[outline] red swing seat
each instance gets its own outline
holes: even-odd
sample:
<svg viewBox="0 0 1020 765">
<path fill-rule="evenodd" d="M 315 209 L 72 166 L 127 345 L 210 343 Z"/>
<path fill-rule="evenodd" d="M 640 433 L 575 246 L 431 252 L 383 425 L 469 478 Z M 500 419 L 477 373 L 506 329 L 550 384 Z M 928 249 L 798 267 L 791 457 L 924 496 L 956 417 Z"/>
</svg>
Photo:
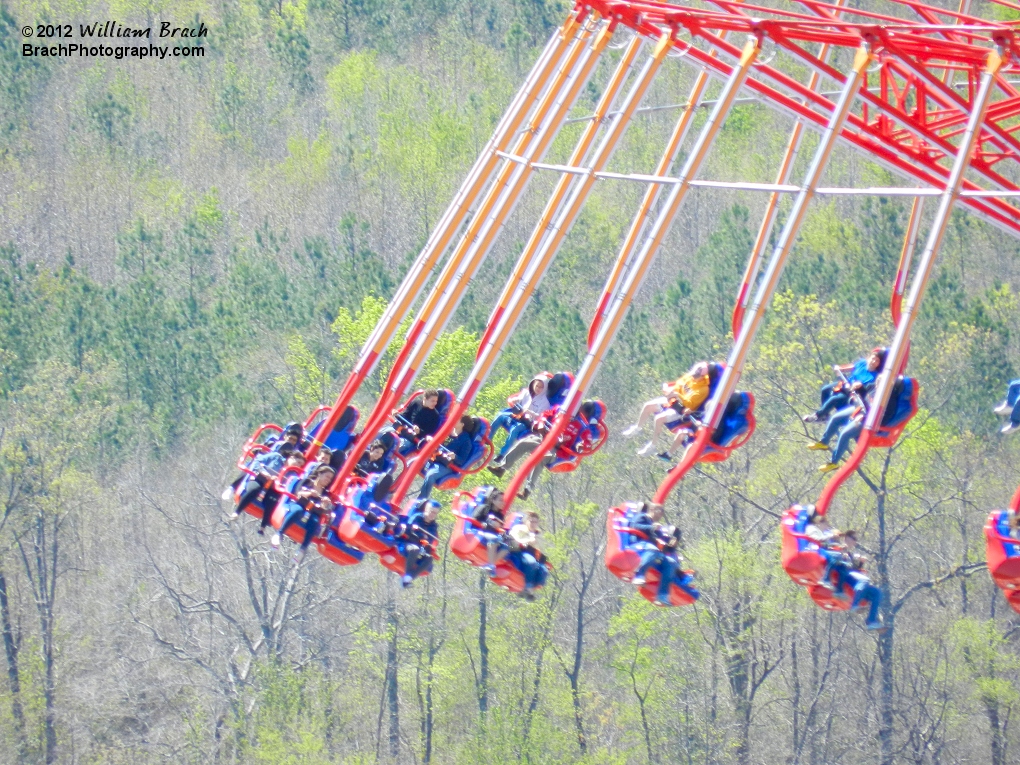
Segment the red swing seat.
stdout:
<svg viewBox="0 0 1020 765">
<path fill-rule="evenodd" d="M 903 384 L 910 387 L 909 394 L 909 407 L 907 411 L 896 416 L 893 424 L 879 428 L 871 438 L 870 445 L 881 448 L 890 448 L 896 443 L 906 426 L 918 412 L 918 402 L 919 386 L 915 378 L 903 378 Z"/>
<path fill-rule="evenodd" d="M 825 568 L 825 562 L 819 552 L 819 545 L 804 534 L 811 512 L 810 506 L 795 505 L 784 512 L 781 521 L 781 533 L 782 539 L 781 562 L 784 569 L 794 582 L 803 586 L 812 587 L 817 584 Z"/>
<path fill-rule="evenodd" d="M 986 559 L 988 570 L 995 583 L 1009 595 L 1013 592 L 1020 592 L 1020 541 L 1008 536 L 1008 527 L 1005 510 L 995 510 L 989 516 L 983 529 L 986 541 Z"/>
<path fill-rule="evenodd" d="M 605 554 L 605 565 L 612 574 L 623 581 L 630 582 L 635 575 L 640 564 L 640 554 L 631 546 L 637 541 L 648 541 L 646 535 L 632 529 L 626 525 L 626 509 L 622 506 L 617 506 L 610 509 L 607 515 L 607 542 Z M 647 572 L 645 584 L 639 588 L 640 595 L 652 603 L 658 605 L 657 595 L 660 573 L 653 568 Z M 698 597 L 674 581 L 670 587 L 669 601 L 671 606 L 684 606 L 693 604 Z M 685 575 L 693 576 L 694 571 L 684 570 Z"/>
<path fill-rule="evenodd" d="M 744 410 L 736 413 L 737 420 L 743 419 L 746 424 L 738 422 L 735 428 L 730 429 L 720 426 L 723 431 L 723 437 L 720 442 L 709 440 L 702 454 L 698 457 L 697 462 L 704 463 L 713 463 L 722 462 L 728 459 L 733 451 L 745 445 L 753 435 L 756 428 L 756 419 L 754 413 L 756 400 L 752 392 L 741 392 L 737 395 L 743 396 L 743 402 L 740 408 Z"/>
</svg>

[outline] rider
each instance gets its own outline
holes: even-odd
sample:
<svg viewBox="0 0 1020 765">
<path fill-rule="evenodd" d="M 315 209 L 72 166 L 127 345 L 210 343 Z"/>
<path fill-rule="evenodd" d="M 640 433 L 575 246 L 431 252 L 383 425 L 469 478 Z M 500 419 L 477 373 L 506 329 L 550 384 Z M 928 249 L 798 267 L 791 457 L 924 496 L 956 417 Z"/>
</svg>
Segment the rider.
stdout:
<svg viewBox="0 0 1020 765">
<path fill-rule="evenodd" d="M 286 425 L 279 435 L 266 440 L 264 444 L 271 452 L 278 452 L 286 445 L 294 446 L 305 452 L 309 442 L 304 436 L 304 429 L 302 423 L 292 422 Z M 249 477 L 247 473 L 242 473 L 223 491 L 221 498 L 225 501 L 231 500 L 238 487 Z"/>
<path fill-rule="evenodd" d="M 432 436 L 439 428 L 441 424 L 441 418 L 437 408 L 439 400 L 439 392 L 435 389 L 428 389 L 423 391 L 420 397 L 416 397 L 399 413 L 395 429 L 400 437 L 399 452 L 403 457 L 418 450 L 426 438 Z"/>
<path fill-rule="evenodd" d="M 287 511 L 279 530 L 273 537 L 271 543 L 274 548 L 278 548 L 282 537 L 293 523 L 297 523 L 306 530 L 305 536 L 295 560 L 299 562 L 319 529 L 322 519 L 332 511 L 333 505 L 331 501 L 325 494 L 335 475 L 335 470 L 327 465 L 319 465 L 308 478 L 302 480 L 297 487 L 295 499 L 288 499 L 286 505 Z"/>
<path fill-rule="evenodd" d="M 1002 403 L 994 409 L 995 413 L 1001 416 L 1009 416 L 1009 422 L 1002 426 L 1000 433 L 1008 433 L 1014 430 L 1020 429 L 1020 379 L 1010 381 L 1008 385 L 1007 393 L 1006 397 Z"/>
<path fill-rule="evenodd" d="M 386 448 L 382 441 L 375 439 L 366 450 L 354 468 L 354 472 L 360 476 L 366 478 L 370 475 L 380 473 L 388 473 L 388 466 L 385 459 Z"/>
<path fill-rule="evenodd" d="M 535 598 L 534 589 L 543 586 L 548 576 L 548 569 L 545 563 L 546 559 L 544 555 L 536 546 L 539 534 L 541 533 L 539 516 L 537 512 L 528 510 L 524 515 L 523 521 L 515 523 L 508 532 L 510 550 L 508 558 L 524 575 L 525 586 L 519 595 L 532 602 Z"/>
<path fill-rule="evenodd" d="M 475 417 L 465 414 L 455 426 L 451 435 L 424 469 L 424 481 L 418 495 L 418 500 L 427 499 L 436 485 L 457 472 L 452 467 L 464 469 L 474 450 L 474 434 L 481 424 Z"/>
<path fill-rule="evenodd" d="M 818 471 L 823 473 L 838 469 L 840 461 L 849 448 L 850 442 L 859 438 L 864 426 L 864 420 L 873 402 L 874 388 L 860 399 L 860 405 L 856 408 L 852 406 L 845 407 L 832 415 L 823 437 L 827 441 L 838 431 L 839 435 L 829 462 L 819 466 Z M 899 377 L 894 383 L 889 396 L 890 406 L 883 414 L 881 426 L 897 412 L 891 404 L 900 400 L 904 393 L 904 377 Z M 825 443 L 820 446 L 814 445 L 808 447 L 812 449 L 829 448 Z"/>
<path fill-rule="evenodd" d="M 556 449 L 565 445 L 577 452 L 578 441 L 587 442 L 581 445 L 582 451 L 591 446 L 591 427 L 598 425 L 598 420 L 594 415 L 596 411 L 596 402 L 589 400 L 582 403 L 576 415 L 569 421 L 557 440 L 557 448 L 544 456 L 542 460 L 532 471 L 526 480 L 518 496 L 521 500 L 527 500 L 543 468 L 549 465 L 556 457 Z M 487 469 L 497 477 L 502 477 L 507 469 L 513 466 L 518 461 L 535 451 L 541 444 L 555 417 L 555 410 L 546 411 L 534 424 L 532 433 L 520 439 L 507 454 L 501 464 L 490 465 Z"/>
<path fill-rule="evenodd" d="M 882 599 L 882 591 L 872 583 L 863 569 L 863 565 L 867 560 L 866 556 L 854 552 L 858 540 L 855 532 L 848 531 L 843 534 L 849 560 L 849 566 L 846 576 L 847 580 L 853 587 L 854 594 L 850 606 L 851 610 L 856 609 L 862 600 L 868 600 L 870 605 L 865 627 L 869 630 L 885 630 L 879 613 Z"/>
<path fill-rule="evenodd" d="M 242 493 L 237 507 L 231 517 L 236 517 L 252 502 L 256 500 L 261 491 L 262 499 L 263 516 L 257 534 L 263 535 L 266 527 L 270 525 L 272 515 L 280 499 L 280 495 L 275 486 L 274 480 L 280 472 L 290 469 L 300 471 L 305 465 L 305 458 L 303 453 L 293 445 L 287 445 L 281 449 L 281 453 L 285 453 L 286 459 L 276 472 L 269 470 L 260 469 L 258 475 L 252 479 L 248 488 Z"/>
<path fill-rule="evenodd" d="M 673 382 L 664 383 L 662 387 L 664 395 L 648 402 L 643 406 L 638 422 L 624 430 L 622 434 L 626 437 L 632 436 L 645 426 L 649 418 L 654 416 L 653 438 L 637 451 L 642 456 L 652 453 L 664 427 L 681 427 L 693 424 L 695 418 L 703 414 L 704 405 L 710 397 L 721 376 L 723 365 L 716 362 L 703 361 L 696 364 L 685 374 Z"/>
<path fill-rule="evenodd" d="M 672 605 L 670 601 L 670 589 L 674 582 L 679 583 L 681 579 L 678 575 L 680 571 L 682 563 L 677 549 L 681 538 L 681 531 L 675 526 L 654 523 L 650 539 L 652 544 L 642 551 L 640 565 L 631 583 L 639 587 L 645 584 L 647 571 L 654 567 L 660 575 L 656 596 L 656 603 L 667 606 Z"/>
<path fill-rule="evenodd" d="M 542 373 L 535 376 L 528 385 L 508 400 L 511 407 L 503 410 L 493 421 L 491 430 L 494 437 L 497 429 L 507 430 L 507 437 L 493 463 L 500 466 L 504 457 L 518 440 L 529 433 L 533 422 L 552 406 L 545 392 L 550 375 Z"/>
<path fill-rule="evenodd" d="M 505 521 L 505 499 L 502 491 L 494 488 L 485 494 L 484 498 L 473 511 L 472 518 L 484 526 L 476 535 L 486 544 L 487 562 L 482 568 L 490 577 L 496 574 L 496 565 L 508 554 L 509 550 L 503 535 L 503 525 Z"/>
<path fill-rule="evenodd" d="M 873 389 L 878 375 L 882 370 L 888 353 L 887 347 L 875 347 L 868 357 L 859 359 L 852 364 L 837 366 L 833 369 L 841 376 L 838 381 L 828 383 L 821 388 L 821 407 L 814 412 L 803 417 L 804 422 L 812 423 L 824 419 L 829 414 L 848 406 L 854 393 L 861 397 Z"/>
<path fill-rule="evenodd" d="M 415 578 L 430 573 L 433 566 L 433 553 L 438 541 L 438 530 L 437 517 L 441 506 L 436 500 L 422 500 L 415 501 L 408 513 L 399 517 L 399 524 L 394 533 L 397 549 L 406 559 L 405 573 L 401 580 L 404 589 L 410 586 Z"/>
</svg>

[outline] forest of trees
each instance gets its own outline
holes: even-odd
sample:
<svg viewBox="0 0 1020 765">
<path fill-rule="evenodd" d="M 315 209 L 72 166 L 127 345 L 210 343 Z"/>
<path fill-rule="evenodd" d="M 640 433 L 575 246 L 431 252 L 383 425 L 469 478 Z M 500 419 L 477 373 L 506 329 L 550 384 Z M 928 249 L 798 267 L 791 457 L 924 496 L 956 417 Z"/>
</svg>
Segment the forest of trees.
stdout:
<svg viewBox="0 0 1020 765">
<path fill-rule="evenodd" d="M 779 567 L 778 517 L 790 504 L 813 500 L 823 484 L 803 421 L 832 369 L 893 336 L 887 303 L 910 207 L 906 197 L 815 200 L 741 383 L 757 395 L 759 430 L 730 461 L 693 470 L 667 504 L 703 596 L 693 608 L 657 610 L 604 569 L 605 511 L 616 502 L 649 498 L 665 469 L 618 435 L 647 397 L 698 359 L 727 355 L 731 304 L 766 201 L 760 193 L 692 191 L 592 391 L 609 405 L 610 442 L 575 473 L 545 477 L 527 505 L 541 512 L 553 573 L 535 604 L 511 596 L 448 554 L 409 591 L 374 561 L 342 569 L 312 554 L 296 565 L 219 499 L 246 436 L 261 422 L 295 420 L 334 397 L 376 320 L 567 6 L 557 0 L 81 0 L 0 0 L 0 619 L 6 672 L 0 683 L 0 761 L 15 763 L 621 763 L 986 763 L 1007 765 L 1020 757 L 1020 623 L 985 571 L 982 524 L 1016 490 L 1020 441 L 999 436 L 992 409 L 1020 367 L 1020 245 L 964 212 L 955 212 L 915 331 L 909 370 L 921 383 L 920 412 L 895 448 L 873 452 L 831 509 L 836 526 L 859 528 L 890 631 L 866 633 L 861 616 L 819 610 Z M 487 417 L 536 370 L 576 370 L 599 292 L 643 188 L 600 182 L 475 407 Z M 159 61 L 22 58 L 22 25 L 106 20 L 147 24 L 155 17 L 209 29 L 205 57 Z M 508 223 L 418 382 L 458 389 L 470 369 L 483 325 L 554 179 L 542 174 Z M 791 122 L 750 100 L 735 107 L 706 164 L 705 178 L 772 181 Z M 636 117 L 610 168 L 651 173 L 676 113 L 662 110 Z M 831 185 L 893 185 L 897 180 L 859 155 L 840 148 L 826 173 Z M 687 62 L 670 60 L 646 96 L 647 105 L 682 102 L 697 73 Z M 550 161 L 564 159 L 578 133 L 572 126 L 554 144 Z M 381 381 L 377 372 L 356 399 L 367 412 Z M 578 99 L 577 115 L 589 115 L 600 91 L 594 85 Z M 604 83 L 619 51 L 610 51 L 594 78 Z"/>
</svg>

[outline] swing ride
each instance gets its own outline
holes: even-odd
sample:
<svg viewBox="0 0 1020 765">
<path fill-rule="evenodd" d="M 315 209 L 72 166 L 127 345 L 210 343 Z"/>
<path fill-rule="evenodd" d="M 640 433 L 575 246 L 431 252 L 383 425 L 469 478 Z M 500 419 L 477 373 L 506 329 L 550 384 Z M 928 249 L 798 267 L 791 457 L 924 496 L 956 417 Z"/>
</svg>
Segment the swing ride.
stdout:
<svg viewBox="0 0 1020 765">
<path fill-rule="evenodd" d="M 548 42 L 370 335 L 333 406 L 316 409 L 304 424 L 303 454 L 309 464 L 328 446 L 333 477 L 323 496 L 334 508 L 313 541 L 320 554 L 341 565 L 355 564 L 371 553 L 407 579 L 404 537 L 394 536 L 416 504 L 408 498 L 415 481 L 432 470 L 439 490 L 454 490 L 493 460 L 492 422 L 467 415 L 598 182 L 637 183 L 647 186 L 593 309 L 584 360 L 576 372 L 546 376 L 550 408 L 535 416 L 521 446 L 526 455 L 503 492 L 487 487 L 457 494 L 452 504 L 455 521 L 450 547 L 456 557 L 488 571 L 494 582 L 516 593 L 536 587 L 516 556 L 492 557 L 501 534 L 528 520 L 511 508 L 543 471 L 570 472 L 607 442 L 606 405 L 586 396 L 690 190 L 721 189 L 768 193 L 768 202 L 737 291 L 731 322 L 734 340 L 703 405 L 688 421 L 683 453 L 648 502 L 624 502 L 608 511 L 605 565 L 617 578 L 640 583 L 640 593 L 654 603 L 679 606 L 696 602 L 699 592 L 667 542 L 633 525 L 666 503 L 673 489 L 700 463 L 725 461 L 755 434 L 755 396 L 739 388 L 745 362 L 815 196 L 914 197 L 890 303 L 895 331 L 872 390 L 852 389 L 847 425 L 856 444 L 847 461 L 832 473 L 814 504 L 794 505 L 781 518 L 782 566 L 823 609 L 840 610 L 868 602 L 841 577 L 831 582 L 825 544 L 811 531 L 872 448 L 892 448 L 916 413 L 920 383 L 905 374 L 912 330 L 954 207 L 960 207 L 1012 236 L 1020 236 L 1020 211 L 1010 199 L 1020 195 L 1010 165 L 1020 158 L 1014 123 L 1020 112 L 1015 24 L 971 16 L 966 0 L 956 12 L 906 0 L 887 4 L 898 15 L 849 8 L 841 1 L 797 0 L 784 9 L 731 0 L 710 0 L 701 8 L 648 0 L 580 0 Z M 559 176 L 482 331 L 473 367 L 458 391 L 411 391 L 421 370 L 525 192 L 539 172 Z M 794 120 L 774 183 L 723 182 L 698 177 L 738 96 L 748 96 Z M 607 170 L 636 113 L 657 106 L 644 103 L 658 74 L 676 62 L 698 72 L 652 175 Z M 1020 543 L 1000 510 L 985 525 L 989 571 L 1020 612 Z M 843 188 L 820 185 L 835 147 L 854 150 L 908 184 L 894 187 Z M 583 92 L 596 87 L 592 74 L 610 49 L 614 67 L 564 164 L 544 161 Z M 246 442 L 238 464 L 249 481 L 259 478 L 252 460 L 276 447 L 282 428 L 267 423 Z M 396 358 L 364 423 L 353 402 L 387 350 Z M 295 501 L 302 471 L 288 467 L 271 484 L 280 499 L 272 520 L 278 528 L 285 500 Z M 807 132 L 818 139 L 802 178 L 793 173 Z M 914 263 L 926 196 L 936 198 L 923 248 Z M 380 452 L 372 472 L 359 465 L 375 444 Z M 778 235 L 774 231 L 784 196 L 792 199 Z M 710 79 L 722 83 L 719 94 L 706 101 Z M 709 106 L 708 118 L 694 131 L 695 115 Z M 411 316 L 407 335 L 396 343 L 397 329 Z M 464 436 L 462 454 L 444 446 Z M 246 511 L 260 517 L 266 509 L 253 502 Z M 540 552 L 531 559 L 549 570 Z"/>
</svg>

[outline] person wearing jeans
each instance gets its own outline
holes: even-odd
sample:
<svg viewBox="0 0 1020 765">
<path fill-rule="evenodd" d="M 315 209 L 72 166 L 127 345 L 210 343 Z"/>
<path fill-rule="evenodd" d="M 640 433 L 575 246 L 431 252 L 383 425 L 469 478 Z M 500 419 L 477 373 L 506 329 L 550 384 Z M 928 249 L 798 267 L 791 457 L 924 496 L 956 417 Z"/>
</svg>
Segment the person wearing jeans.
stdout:
<svg viewBox="0 0 1020 765">
<path fill-rule="evenodd" d="M 1020 428 L 1020 379 L 1010 381 L 1008 386 L 1006 398 L 994 411 L 1001 416 L 1009 415 L 1009 422 L 1002 427 L 1000 432 L 1007 433 Z"/>
<path fill-rule="evenodd" d="M 850 606 L 851 610 L 857 608 L 862 601 L 869 601 L 869 609 L 866 624 L 868 630 L 878 630 L 884 628 L 879 615 L 879 610 L 881 605 L 882 595 L 881 590 L 875 585 L 871 583 L 869 577 L 860 570 L 849 571 L 848 578 L 854 586 L 854 595 Z"/>
</svg>

